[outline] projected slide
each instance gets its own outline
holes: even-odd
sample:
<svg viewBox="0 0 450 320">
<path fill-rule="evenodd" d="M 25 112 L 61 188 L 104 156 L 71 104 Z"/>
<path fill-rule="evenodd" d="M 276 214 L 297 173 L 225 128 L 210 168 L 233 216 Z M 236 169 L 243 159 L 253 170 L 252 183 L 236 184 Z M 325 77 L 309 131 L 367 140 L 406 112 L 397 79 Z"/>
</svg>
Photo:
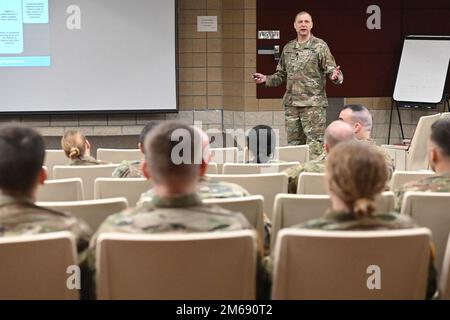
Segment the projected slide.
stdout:
<svg viewBox="0 0 450 320">
<path fill-rule="evenodd" d="M 50 66 L 49 39 L 49 17 L 48 0 L 0 0 L 0 67 L 45 67 Z"/>
<path fill-rule="evenodd" d="M 130 112 L 177 111 L 176 42 L 175 0 L 0 0 L 0 117 L 6 113 L 41 113 L 116 112 L 125 113 Z"/>
</svg>

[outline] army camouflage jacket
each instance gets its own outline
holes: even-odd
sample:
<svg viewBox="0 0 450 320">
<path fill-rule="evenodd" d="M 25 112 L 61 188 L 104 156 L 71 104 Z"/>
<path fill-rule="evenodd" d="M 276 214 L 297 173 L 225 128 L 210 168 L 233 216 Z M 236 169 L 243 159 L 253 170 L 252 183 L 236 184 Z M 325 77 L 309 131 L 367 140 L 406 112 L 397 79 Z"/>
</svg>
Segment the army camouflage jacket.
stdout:
<svg viewBox="0 0 450 320">
<path fill-rule="evenodd" d="M 220 198 L 229 198 L 249 196 L 249 192 L 239 185 L 233 183 L 217 181 L 211 181 L 206 178 L 202 178 L 200 185 L 199 184 L 198 194 L 201 199 Z M 141 205 L 147 202 L 152 202 L 154 195 L 152 188 L 146 192 L 142 193 L 138 202 L 137 205 Z"/>
<path fill-rule="evenodd" d="M 293 227 L 294 228 L 319 229 L 322 230 L 383 230 L 398 229 L 411 228 L 415 227 L 415 224 L 408 216 L 400 215 L 396 213 L 390 213 L 378 214 L 371 216 L 361 218 L 357 218 L 354 214 L 345 212 L 340 212 L 329 210 L 323 217 L 311 220 Z"/>
<path fill-rule="evenodd" d="M 395 169 L 395 166 L 394 161 L 390 155 L 381 147 L 377 145 L 376 141 L 370 138 L 365 140 L 359 140 L 375 147 L 383 154 L 385 159 L 388 172 L 388 181 L 390 180 L 392 176 Z M 390 189 L 388 188 L 388 186 L 386 190 Z"/>
<path fill-rule="evenodd" d="M 0 237 L 27 235 L 63 231 L 69 231 L 73 233 L 75 237 L 80 263 L 84 260 L 86 251 L 88 247 L 90 237 L 92 234 L 90 227 L 83 221 L 73 216 L 68 214 L 37 206 L 30 199 L 24 198 L 16 198 L 0 194 Z"/>
<path fill-rule="evenodd" d="M 400 212 L 405 192 L 410 191 L 433 192 L 450 192 L 450 172 L 444 172 L 446 173 L 437 174 L 433 176 L 422 179 L 417 181 L 413 181 L 406 184 L 394 191 L 395 195 L 396 202 L 395 207 L 395 211 Z"/>
<path fill-rule="evenodd" d="M 140 160 L 136 160 L 130 161 L 125 160 L 120 163 L 120 165 L 113 171 L 112 176 L 116 178 L 140 178 L 144 177 L 141 167 L 141 162 Z"/>
<path fill-rule="evenodd" d="M 189 233 L 223 231 L 230 231 L 252 229 L 252 227 L 242 213 L 229 211 L 216 206 L 202 204 L 199 194 L 188 194 L 182 196 L 170 198 L 165 198 L 153 195 L 151 201 L 135 208 L 131 208 L 119 213 L 113 215 L 109 217 L 103 222 L 98 231 L 91 240 L 89 254 L 89 265 L 92 271 L 95 267 L 95 258 L 96 242 L 98 235 L 104 232 L 145 233 L 151 234 L 160 233 Z M 257 284 L 258 297 L 268 298 L 268 289 L 271 285 L 268 281 L 268 276 L 262 267 L 260 249 L 258 249 L 258 268 L 257 275 L 258 279 Z M 258 247 L 262 244 L 257 239 Z"/>
<path fill-rule="evenodd" d="M 297 192 L 298 183 L 299 175 L 303 172 L 324 173 L 326 166 L 326 154 L 324 151 L 319 157 L 315 159 L 302 164 L 284 170 L 288 175 L 288 193 L 296 194 Z"/>
<path fill-rule="evenodd" d="M 71 162 L 67 165 L 73 166 L 96 165 L 109 164 L 106 162 L 102 162 L 104 161 L 97 160 L 91 156 L 81 156 L 83 157 L 76 158 L 71 160 Z"/>
<path fill-rule="evenodd" d="M 137 207 L 128 209 L 122 212 L 108 217 L 100 227 L 98 232 L 156 233 L 172 232 L 179 233 L 220 231 L 250 229 L 252 228 L 244 216 L 240 213 L 229 211 L 216 206 L 204 205 L 197 194 L 189 194 L 187 195 L 170 198 L 165 198 L 153 195 L 152 200 Z"/>
<path fill-rule="evenodd" d="M 202 203 L 200 197 L 196 194 L 190 194 L 171 198 L 163 198 L 156 195 L 153 195 L 151 200 L 135 207 L 127 209 L 119 213 L 109 216 L 101 225 L 91 241 L 89 253 L 89 265 L 94 268 L 96 241 L 100 233 L 105 232 L 140 233 L 186 233 L 236 230 L 251 229 L 251 225 L 241 213 L 229 211 L 219 207 L 206 205 Z"/>
<path fill-rule="evenodd" d="M 286 82 L 286 91 L 283 100 L 283 104 L 287 106 L 295 106 L 299 107 L 314 106 L 326 107 L 328 103 L 325 90 L 326 84 L 326 76 L 331 77 L 332 73 L 336 66 L 335 60 L 327 44 L 321 39 L 312 36 L 306 43 L 300 44 L 296 39 L 289 42 L 285 45 L 275 72 L 273 75 L 267 76 L 265 86 L 274 87 Z M 340 85 L 343 81 L 342 71 L 340 75 L 333 83 Z"/>
</svg>

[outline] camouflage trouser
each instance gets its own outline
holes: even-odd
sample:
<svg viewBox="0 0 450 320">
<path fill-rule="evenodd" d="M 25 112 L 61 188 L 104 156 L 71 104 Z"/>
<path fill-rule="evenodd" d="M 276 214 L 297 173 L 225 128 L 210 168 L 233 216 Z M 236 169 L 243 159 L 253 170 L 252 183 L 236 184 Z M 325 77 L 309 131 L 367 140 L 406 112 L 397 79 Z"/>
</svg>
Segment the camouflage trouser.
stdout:
<svg viewBox="0 0 450 320">
<path fill-rule="evenodd" d="M 323 107 L 303 107 L 285 106 L 287 141 L 289 145 L 297 145 L 308 144 L 310 149 L 310 158 L 314 159 L 322 153 L 323 149 L 324 134 L 326 126 L 326 109 Z"/>
</svg>

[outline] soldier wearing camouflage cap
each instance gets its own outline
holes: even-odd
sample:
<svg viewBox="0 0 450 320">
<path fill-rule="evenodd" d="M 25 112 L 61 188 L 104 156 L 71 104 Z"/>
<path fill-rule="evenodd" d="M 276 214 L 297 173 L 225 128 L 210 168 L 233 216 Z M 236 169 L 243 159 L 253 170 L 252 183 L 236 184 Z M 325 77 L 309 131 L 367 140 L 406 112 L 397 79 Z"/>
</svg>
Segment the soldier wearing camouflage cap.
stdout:
<svg viewBox="0 0 450 320">
<path fill-rule="evenodd" d="M 43 184 L 47 176 L 47 172 L 43 167 L 45 148 L 43 137 L 32 129 L 13 124 L 8 124 L 0 127 L 0 182 L 0 237 L 37 234 L 61 231 L 69 231 L 74 234 L 79 255 L 79 263 L 83 262 L 91 233 L 89 226 L 83 221 L 73 216 L 38 206 L 34 204 L 37 190 L 40 184 Z"/>
<path fill-rule="evenodd" d="M 335 146 L 340 142 L 355 139 L 355 136 L 352 127 L 345 122 L 336 120 L 330 124 L 325 131 L 324 146 L 324 153 L 318 157 L 318 158 L 285 170 L 289 177 L 288 184 L 288 192 L 293 194 L 297 193 L 298 179 L 299 175 L 303 172 L 325 173 L 326 159 L 327 155 L 331 150 Z"/>
<path fill-rule="evenodd" d="M 312 35 L 311 30 L 313 26 L 312 16 L 307 12 L 302 11 L 295 16 L 294 27 L 297 33 L 297 39 L 293 40 L 286 44 L 281 55 L 276 71 L 273 75 L 267 76 L 256 72 L 253 77 L 257 84 L 265 83 L 269 87 L 279 86 L 286 81 L 286 92 L 283 99 L 285 109 L 288 144 L 295 145 L 308 144 L 310 148 L 310 154 L 315 158 L 322 153 L 323 137 L 326 124 L 326 108 L 328 104 L 325 88 L 327 75 L 334 84 L 341 84 L 343 80 L 343 75 L 336 63 L 327 44 L 322 40 Z"/>
<path fill-rule="evenodd" d="M 405 192 L 409 191 L 432 192 L 450 192 L 450 119 L 440 119 L 432 124 L 430 137 L 428 141 L 428 155 L 430 166 L 436 173 L 434 176 L 429 177 L 416 181 L 410 182 L 395 190 L 396 201 L 395 210 L 400 212 Z"/>
</svg>

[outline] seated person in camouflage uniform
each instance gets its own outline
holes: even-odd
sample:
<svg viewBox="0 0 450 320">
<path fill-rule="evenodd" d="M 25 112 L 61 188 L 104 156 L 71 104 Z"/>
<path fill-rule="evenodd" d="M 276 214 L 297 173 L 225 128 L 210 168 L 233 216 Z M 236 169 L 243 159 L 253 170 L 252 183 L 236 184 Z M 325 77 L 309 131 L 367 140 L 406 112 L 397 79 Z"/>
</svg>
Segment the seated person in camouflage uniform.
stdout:
<svg viewBox="0 0 450 320">
<path fill-rule="evenodd" d="M 432 124 L 430 137 L 428 141 L 428 157 L 430 166 L 436 173 L 434 176 L 425 178 L 418 181 L 410 182 L 395 190 L 396 202 L 395 210 L 400 212 L 404 195 L 408 191 L 435 192 L 450 192 L 450 119 L 440 119 Z"/>
<path fill-rule="evenodd" d="M 239 185 L 234 183 L 219 181 L 213 181 L 202 175 L 201 177 L 200 175 L 197 193 L 200 199 L 227 198 L 243 197 L 251 195 L 246 189 Z M 201 137 L 204 158 L 202 160 L 207 165 L 211 159 L 211 155 L 209 151 L 209 137 L 204 131 L 197 127 L 192 127 Z M 264 247 L 267 253 L 270 246 L 270 237 L 272 224 L 266 214 L 264 214 Z M 154 188 L 142 193 L 136 205 L 141 206 L 152 202 L 155 195 Z"/>
<path fill-rule="evenodd" d="M 113 177 L 118 178 L 142 178 L 144 177 L 141 166 L 141 160 L 135 160 L 131 161 L 123 160 L 120 164 L 114 171 L 112 174 Z M 143 128 L 140 134 L 138 142 L 138 147 L 144 156 L 145 153 L 144 148 L 144 144 L 145 138 L 150 131 L 158 124 L 154 122 L 148 122 Z"/>
<path fill-rule="evenodd" d="M 78 166 L 87 165 L 94 165 L 107 164 L 107 162 L 98 161 L 90 155 L 90 151 L 91 147 L 89 142 L 84 135 L 84 134 L 79 131 L 69 130 L 64 135 L 61 140 L 61 146 L 65 153 L 67 157 L 71 160 L 68 165 Z"/>
<path fill-rule="evenodd" d="M 325 168 L 327 155 L 333 147 L 337 145 L 340 142 L 355 139 L 355 136 L 352 128 L 349 124 L 338 120 L 331 123 L 325 130 L 324 143 L 324 152 L 317 158 L 294 167 L 289 168 L 283 171 L 287 173 L 289 178 L 288 183 L 288 192 L 290 193 L 297 194 L 297 189 L 299 176 L 302 172 L 325 173 Z"/>
<path fill-rule="evenodd" d="M 162 123 L 152 130 L 145 141 L 145 159 L 143 163 L 144 176 L 153 180 L 153 194 L 151 200 L 132 208 L 108 217 L 99 228 L 97 235 L 103 232 L 145 233 L 189 233 L 223 231 L 240 230 L 252 228 L 246 218 L 239 212 L 233 212 L 214 206 L 203 204 L 197 191 L 200 177 L 204 175 L 207 167 L 207 162 L 201 160 L 203 147 L 196 145 L 196 141 L 202 141 L 198 131 L 183 123 L 170 121 Z M 94 259 L 96 240 L 96 235 L 91 242 L 90 258 Z M 183 156 L 172 150 L 181 144 L 184 145 Z M 201 154 L 200 160 L 195 156 L 196 152 Z M 192 152 L 186 152 L 187 148 Z"/>
<path fill-rule="evenodd" d="M 247 135 L 247 145 L 252 158 L 247 162 L 252 163 L 266 163 L 273 162 L 273 158 L 275 149 L 276 141 L 276 135 L 274 130 L 270 126 L 264 125 L 257 125 L 251 129 Z"/>
<path fill-rule="evenodd" d="M 299 228 L 329 230 L 382 230 L 415 228 L 416 224 L 410 217 L 392 212 L 375 214 L 375 197 L 382 192 L 386 183 L 388 176 L 384 155 L 373 146 L 356 141 L 348 141 L 338 144 L 328 155 L 326 169 L 328 188 L 331 199 L 331 209 L 322 217 L 308 221 L 292 228 Z M 436 271 L 434 267 L 434 247 L 431 243 L 432 248 L 430 258 L 427 294 L 428 298 L 432 297 L 436 290 Z"/>
<path fill-rule="evenodd" d="M 197 191 L 201 199 L 220 198 L 227 198 L 242 197 L 250 195 L 248 191 L 239 185 L 233 183 L 217 181 L 212 181 L 203 175 L 202 174 L 199 178 L 198 190 Z M 209 149 L 209 138 L 207 134 L 201 129 L 197 127 L 192 128 L 198 133 L 201 138 L 202 145 L 203 155 L 202 161 L 204 161 L 206 165 L 210 162 L 211 156 Z M 153 188 L 148 191 L 144 192 L 139 198 L 138 205 L 144 204 L 147 202 L 151 202 L 154 194 Z"/>
<path fill-rule="evenodd" d="M 365 106 L 358 104 L 353 104 L 344 106 L 339 115 L 339 119 L 349 124 L 353 127 L 355 134 L 356 139 L 377 147 L 384 155 L 389 172 L 388 181 L 390 180 L 395 169 L 394 162 L 390 155 L 377 145 L 375 141 L 371 139 L 372 123 L 373 122 L 371 113 L 369 111 Z"/>
<path fill-rule="evenodd" d="M 0 237 L 36 234 L 61 231 L 70 231 L 74 234 L 80 259 L 80 263 L 83 262 L 91 233 L 89 226 L 83 221 L 73 216 L 34 205 L 37 187 L 44 182 L 48 174 L 43 167 L 45 152 L 44 140 L 41 135 L 32 129 L 13 124 L 8 124 L 0 127 L 0 174 Z"/>
</svg>

